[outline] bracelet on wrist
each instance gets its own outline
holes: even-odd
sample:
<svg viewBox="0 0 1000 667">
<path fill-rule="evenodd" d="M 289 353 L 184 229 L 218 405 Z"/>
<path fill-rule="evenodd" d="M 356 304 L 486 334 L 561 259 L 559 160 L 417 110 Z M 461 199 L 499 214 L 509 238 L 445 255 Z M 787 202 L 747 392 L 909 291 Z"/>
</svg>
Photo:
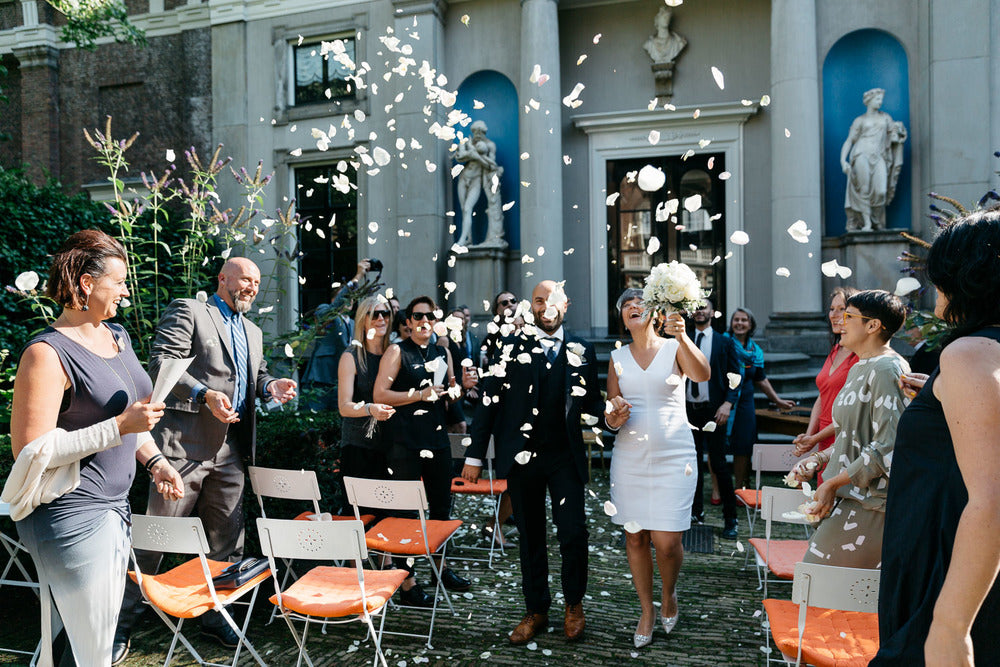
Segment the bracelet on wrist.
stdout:
<svg viewBox="0 0 1000 667">
<path fill-rule="evenodd" d="M 366 403 L 365 406 L 366 411 L 369 416 L 373 416 L 372 409 L 371 409 L 373 404 L 371 403 Z"/>
<path fill-rule="evenodd" d="M 152 475 L 152 469 L 156 464 L 156 463 L 165 458 L 162 453 L 158 453 L 148 459 L 144 465 L 145 468 L 148 474 Z"/>
</svg>

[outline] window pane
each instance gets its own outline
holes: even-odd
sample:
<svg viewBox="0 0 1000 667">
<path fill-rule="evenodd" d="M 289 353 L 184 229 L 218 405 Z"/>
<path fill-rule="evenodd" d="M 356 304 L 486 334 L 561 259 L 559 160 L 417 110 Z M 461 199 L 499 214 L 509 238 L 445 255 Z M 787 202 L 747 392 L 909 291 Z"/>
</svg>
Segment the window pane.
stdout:
<svg viewBox="0 0 1000 667">
<path fill-rule="evenodd" d="M 329 100 L 352 95 L 353 87 L 348 77 L 353 73 L 351 65 L 355 57 L 355 40 L 351 38 L 343 38 L 335 41 L 343 44 L 343 54 L 338 54 L 339 49 L 329 50 L 324 54 L 322 44 L 317 42 L 294 47 L 295 73 L 295 104 L 302 104 L 324 101 L 328 99 L 326 91 L 330 92 Z"/>
</svg>

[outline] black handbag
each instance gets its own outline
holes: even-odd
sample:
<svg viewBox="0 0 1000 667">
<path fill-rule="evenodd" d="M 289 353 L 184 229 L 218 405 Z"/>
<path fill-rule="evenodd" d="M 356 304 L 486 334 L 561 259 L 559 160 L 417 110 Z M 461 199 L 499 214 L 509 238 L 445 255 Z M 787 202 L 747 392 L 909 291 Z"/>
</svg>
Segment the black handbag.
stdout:
<svg viewBox="0 0 1000 667">
<path fill-rule="evenodd" d="M 247 558 L 226 568 L 218 575 L 212 578 L 213 586 L 219 590 L 230 590 L 239 588 L 259 575 L 269 570 L 269 563 L 267 559 L 261 558 Z"/>
</svg>

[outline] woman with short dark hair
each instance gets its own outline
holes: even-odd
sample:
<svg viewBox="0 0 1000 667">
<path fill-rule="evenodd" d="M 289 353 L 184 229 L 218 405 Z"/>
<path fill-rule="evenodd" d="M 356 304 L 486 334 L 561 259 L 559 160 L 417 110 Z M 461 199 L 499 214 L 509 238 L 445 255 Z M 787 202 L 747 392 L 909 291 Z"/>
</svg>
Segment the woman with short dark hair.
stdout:
<svg viewBox="0 0 1000 667">
<path fill-rule="evenodd" d="M 845 567 L 874 568 L 880 563 L 886 496 L 890 481 L 889 472 L 898 421 L 904 407 L 904 397 L 899 380 L 909 369 L 905 361 L 890 348 L 889 341 L 900 327 L 905 316 L 905 307 L 899 298 L 883 290 L 857 292 L 847 300 L 841 344 L 856 354 L 860 359 L 851 369 L 831 409 L 836 436 L 831 448 L 815 453 L 797 464 L 793 470 L 801 480 L 809 479 L 815 471 L 825 465 L 824 480 L 815 491 L 814 503 L 808 513 L 821 519 L 803 560 L 807 562 Z"/>
<path fill-rule="evenodd" d="M 110 665 L 113 638 L 123 595 L 130 546 L 128 493 L 134 477 L 136 459 L 147 468 L 157 490 L 170 500 L 183 497 L 183 481 L 157 448 L 149 432 L 163 415 L 164 403 L 149 403 L 152 383 L 132 349 L 129 336 L 121 326 L 104 322 L 116 316 L 122 300 L 127 296 L 127 254 L 119 242 L 99 230 L 84 230 L 69 237 L 53 259 L 46 293 L 64 308 L 57 319 L 28 343 L 21 356 L 14 385 L 10 433 L 15 464 L 1 498 L 10 504 L 19 534 L 37 568 L 43 599 L 43 635 L 41 664 L 52 664 L 47 597 L 50 593 L 65 629 L 76 665 Z"/>
<path fill-rule="evenodd" d="M 996 584 L 1000 561 L 1000 459 L 996 438 L 1000 430 L 1000 207 L 988 211 L 972 213 L 944 228 L 935 240 L 927 258 L 927 274 L 937 291 L 935 313 L 951 326 L 938 365 L 904 413 L 899 424 L 886 509 L 879 605 L 880 650 L 870 665 L 1000 665 L 1000 585 Z"/>
</svg>

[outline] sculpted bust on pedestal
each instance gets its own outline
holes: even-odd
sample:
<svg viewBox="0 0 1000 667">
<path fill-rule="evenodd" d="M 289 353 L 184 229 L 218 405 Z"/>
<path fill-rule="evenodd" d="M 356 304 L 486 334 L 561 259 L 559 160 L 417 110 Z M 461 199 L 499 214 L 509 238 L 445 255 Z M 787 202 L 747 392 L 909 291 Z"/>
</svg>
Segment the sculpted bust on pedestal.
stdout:
<svg viewBox="0 0 1000 667">
<path fill-rule="evenodd" d="M 669 29 L 672 18 L 672 11 L 666 7 L 661 7 L 654 20 L 656 34 L 649 37 L 643 46 L 653 62 L 651 68 L 653 72 L 657 96 L 669 99 L 672 95 L 672 81 L 676 58 L 687 45 L 687 39 Z"/>
<path fill-rule="evenodd" d="M 484 191 L 487 202 L 486 210 L 488 225 L 486 238 L 482 246 L 507 246 L 504 239 L 503 216 L 500 189 L 500 178 L 503 173 L 503 167 L 499 166 L 496 160 L 496 144 L 486 137 L 487 126 L 481 119 L 472 123 L 470 127 L 472 136 L 463 140 L 459 145 L 455 154 L 455 160 L 465 166 L 459 175 L 458 194 L 462 217 L 461 233 L 457 245 L 467 246 L 471 243 L 473 209 Z"/>
<path fill-rule="evenodd" d="M 897 183 L 902 166 L 902 145 L 907 137 L 907 131 L 901 122 L 894 121 L 888 113 L 881 111 L 885 91 L 879 87 L 864 93 L 863 100 L 868 110 L 853 121 L 847 138 L 842 147 L 840 158 L 842 169 L 847 177 L 847 187 L 845 196 L 846 226 L 848 230 L 872 231 L 885 228 L 885 209 L 894 197 Z"/>
</svg>

